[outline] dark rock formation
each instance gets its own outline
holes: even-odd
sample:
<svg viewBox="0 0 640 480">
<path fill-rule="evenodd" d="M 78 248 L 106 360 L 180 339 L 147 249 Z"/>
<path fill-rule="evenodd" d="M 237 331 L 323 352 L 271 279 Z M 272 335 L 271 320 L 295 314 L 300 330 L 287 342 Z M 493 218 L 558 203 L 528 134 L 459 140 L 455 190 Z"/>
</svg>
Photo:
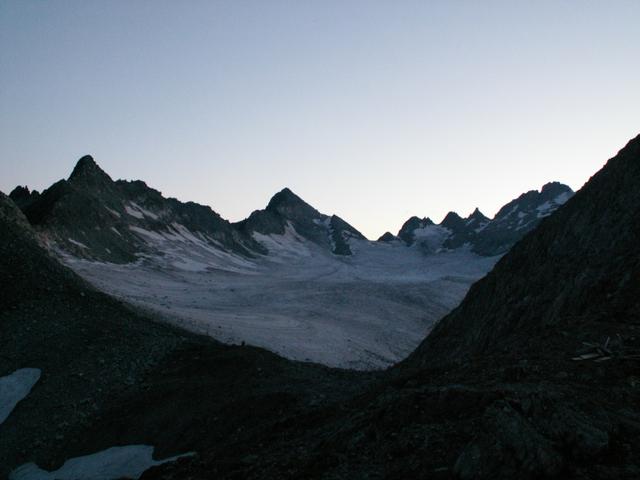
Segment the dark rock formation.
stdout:
<svg viewBox="0 0 640 480">
<path fill-rule="evenodd" d="M 246 219 L 233 225 L 240 231 L 249 236 L 256 232 L 266 235 L 273 234 L 283 234 L 287 226 L 292 227 L 298 235 L 310 241 L 327 248 L 337 255 L 351 255 L 349 244 L 349 238 L 366 239 L 361 233 L 342 219 L 334 215 L 330 217 L 321 213 L 303 200 L 288 188 L 285 188 L 273 196 L 265 209 L 255 211 Z"/>
<path fill-rule="evenodd" d="M 181 233 L 175 229 L 183 228 L 212 246 L 250 257 L 265 252 L 264 248 L 250 237 L 239 232 L 229 223 L 208 207 L 191 202 L 183 203 L 175 199 L 163 197 L 160 192 L 149 187 L 142 181 L 114 181 L 87 155 L 79 160 L 68 180 L 60 180 L 46 190 L 35 200 L 19 203 L 30 222 L 52 247 L 78 257 L 118 263 L 132 262 L 138 259 L 140 254 L 154 254 L 145 237 L 144 232 L 174 235 Z"/>
</svg>

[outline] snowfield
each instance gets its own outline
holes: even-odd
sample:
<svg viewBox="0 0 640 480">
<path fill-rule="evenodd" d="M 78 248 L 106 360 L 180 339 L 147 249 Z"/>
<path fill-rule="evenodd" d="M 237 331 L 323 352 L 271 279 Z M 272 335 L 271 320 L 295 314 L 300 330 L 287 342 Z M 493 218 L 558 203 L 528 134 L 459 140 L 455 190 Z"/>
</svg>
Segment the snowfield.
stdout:
<svg viewBox="0 0 640 480">
<path fill-rule="evenodd" d="M 382 243 L 350 239 L 353 256 L 335 255 L 298 235 L 292 227 L 287 228 L 284 235 L 255 235 L 255 239 L 268 248 L 270 254 L 251 260 L 216 248 L 180 225 L 174 225 L 170 234 L 133 230 L 159 254 L 141 257 L 135 264 L 123 265 L 93 262 L 65 256 L 66 263 L 98 288 L 121 299 L 159 314 L 171 322 L 190 330 L 209 335 L 225 343 L 236 344 L 243 342 L 268 349 L 291 359 L 318 362 L 329 366 L 358 369 L 384 368 L 406 357 L 430 331 L 434 323 L 459 303 L 471 284 L 486 274 L 498 259 L 482 257 L 463 249 L 451 252 L 427 253 L 418 246 L 408 247 L 398 242 Z"/>
<path fill-rule="evenodd" d="M 7 376 L 0 377 L 0 424 L 2 424 L 9 416 L 18 403 L 26 397 L 39 379 L 41 374 L 41 370 L 34 368 L 22 368 Z"/>
<path fill-rule="evenodd" d="M 66 461 L 62 467 L 56 471 L 48 472 L 41 469 L 34 463 L 28 463 L 14 470 L 9 476 L 9 480 L 98 480 L 137 479 L 147 470 L 152 467 L 175 461 L 180 458 L 194 455 L 190 453 L 158 461 L 153 460 L 154 447 L 145 445 L 134 445 L 130 446 L 114 447 L 91 455 L 74 458 Z"/>
</svg>

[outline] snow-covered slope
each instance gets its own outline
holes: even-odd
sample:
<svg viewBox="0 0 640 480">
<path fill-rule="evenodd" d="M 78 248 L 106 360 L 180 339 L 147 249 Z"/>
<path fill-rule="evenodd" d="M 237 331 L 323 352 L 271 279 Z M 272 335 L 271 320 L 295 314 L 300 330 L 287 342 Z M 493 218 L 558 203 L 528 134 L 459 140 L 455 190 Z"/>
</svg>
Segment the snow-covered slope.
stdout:
<svg viewBox="0 0 640 480">
<path fill-rule="evenodd" d="M 293 359 L 319 362 L 327 365 L 363 369 L 385 367 L 404 358 L 418 345 L 436 321 L 457 305 L 471 285 L 491 269 L 499 255 L 571 195 L 569 187 L 549 183 L 541 192 L 529 192 L 503 208 L 493 221 L 476 211 L 465 220 L 451 211 L 439 226 L 427 218 L 414 217 L 405 223 L 397 237 L 389 234 L 380 242 L 370 242 L 350 224 L 335 215 L 324 215 L 287 188 L 275 194 L 264 210 L 256 210 L 246 219 L 233 225 L 206 206 L 169 199 L 140 181 L 113 181 L 88 155 L 80 159 L 68 180 L 61 180 L 39 195 L 19 186 L 12 194 L 46 245 L 74 270 L 102 290 L 138 306 L 158 312 L 169 321 L 228 343 L 245 343 L 264 347 Z M 528 214 L 515 224 L 511 220 L 515 211 Z"/>
<path fill-rule="evenodd" d="M 495 263 L 496 258 L 482 257 L 465 250 L 427 256 L 418 248 L 408 248 L 401 244 L 384 244 L 362 240 L 352 240 L 353 256 L 339 256 L 300 236 L 289 224 L 283 234 L 255 234 L 255 239 L 269 249 L 269 254 L 253 260 L 230 256 L 223 257 L 202 249 L 196 258 L 187 250 L 172 249 L 169 255 L 144 258 L 133 264 L 100 263 L 71 257 L 65 259 L 73 269 L 101 289 L 129 302 L 162 314 L 166 319 L 190 330 L 210 335 L 226 343 L 246 343 L 263 347 L 292 359 L 318 362 L 331 366 L 364 369 L 385 367 L 405 357 L 414 349 L 436 321 L 458 304 L 471 284 L 485 274 Z"/>
</svg>

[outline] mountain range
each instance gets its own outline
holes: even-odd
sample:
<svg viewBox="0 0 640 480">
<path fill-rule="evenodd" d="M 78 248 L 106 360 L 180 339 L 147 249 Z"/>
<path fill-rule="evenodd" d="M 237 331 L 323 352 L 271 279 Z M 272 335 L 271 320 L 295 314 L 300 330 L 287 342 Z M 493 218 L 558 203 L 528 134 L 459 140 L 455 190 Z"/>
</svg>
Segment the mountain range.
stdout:
<svg viewBox="0 0 640 480">
<path fill-rule="evenodd" d="M 236 223 L 229 223 L 209 207 L 190 202 L 184 203 L 172 198 L 164 198 L 161 193 L 140 181 L 113 181 L 88 154 L 79 160 L 68 179 L 59 181 L 41 193 L 32 192 L 25 186 L 18 186 L 8 195 L 23 211 L 33 226 L 44 234 L 50 246 L 77 257 L 117 263 L 129 263 L 150 252 L 148 239 L 152 234 L 170 237 L 193 236 L 210 247 L 251 258 L 268 253 L 268 248 L 254 239 L 256 235 L 283 235 L 289 229 L 299 236 L 323 247 L 336 255 L 352 255 L 350 239 L 366 240 L 358 230 L 336 215 L 329 216 L 321 213 L 287 188 L 275 194 L 264 210 L 256 210 L 246 219 Z M 377 241 L 386 242 L 400 240 L 408 246 L 417 245 L 428 253 L 443 249 L 451 250 L 466 247 L 482 256 L 493 256 L 501 254 L 571 197 L 574 192 L 567 186 L 554 181 L 543 186 L 540 192 L 532 190 L 511 201 L 501 208 L 493 219 L 488 219 L 477 209 L 466 219 L 451 211 L 437 226 L 428 218 L 410 217 L 395 237 L 388 232 Z"/>
<path fill-rule="evenodd" d="M 531 191 L 504 206 L 492 221 L 477 210 L 465 220 L 451 211 L 439 225 L 413 217 L 404 224 L 398 236 L 371 242 L 338 215 L 324 215 L 287 188 L 275 194 L 263 210 L 256 210 L 245 220 L 231 224 L 207 206 L 164 197 L 141 181 L 114 181 L 87 155 L 78 161 L 69 178 L 55 183 L 40 194 L 30 192 L 27 187 L 18 187 L 10 194 L 48 249 L 94 286 L 126 302 L 150 310 L 174 324 L 228 343 L 247 343 L 267 348 L 288 358 L 319 362 L 330 366 L 366 369 L 386 367 L 408 356 L 438 319 L 458 304 L 471 284 L 489 271 L 501 254 L 573 195 L 570 188 L 556 183 L 545 185 L 541 192 Z"/>
<path fill-rule="evenodd" d="M 157 462 L 142 464 L 138 457 L 127 457 L 143 480 L 258 479 L 428 478 L 433 479 L 636 479 L 640 473 L 640 393 L 638 371 L 640 352 L 640 213 L 640 135 L 629 142 L 581 190 L 512 247 L 486 276 L 474 283 L 460 304 L 442 319 L 407 359 L 383 372 L 357 372 L 292 361 L 251 346 L 228 346 L 168 325 L 151 312 L 138 310 L 95 289 L 42 247 L 43 230 L 35 229 L 11 200 L 0 194 L 0 275 L 4 291 L 0 299 L 0 376 L 27 367 L 42 369 L 40 380 L 0 425 L 0 474 L 14 480 L 61 477 L 68 460 L 85 474 L 103 474 L 114 463 L 95 463 L 113 453 L 113 446 L 155 446 Z M 374 245 L 370 248 L 419 252 L 404 245 Z M 350 243 L 355 259 L 363 251 L 357 241 Z M 428 257 L 456 255 L 461 252 L 441 252 Z"/>
</svg>

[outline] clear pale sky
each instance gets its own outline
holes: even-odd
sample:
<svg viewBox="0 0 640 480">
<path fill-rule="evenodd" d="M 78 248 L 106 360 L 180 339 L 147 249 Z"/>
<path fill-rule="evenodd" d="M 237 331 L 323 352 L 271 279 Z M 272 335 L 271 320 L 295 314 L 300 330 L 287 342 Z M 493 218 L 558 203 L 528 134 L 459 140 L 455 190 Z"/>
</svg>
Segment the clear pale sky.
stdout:
<svg viewBox="0 0 640 480">
<path fill-rule="evenodd" d="M 166 195 L 210 205 L 225 218 L 235 221 L 264 206 L 273 194 L 286 185 L 325 214 L 337 213 L 372 239 L 389 230 L 395 232 L 410 215 L 430 216 L 438 222 L 450 209 L 467 216 L 477 205 L 489 217 L 516 195 L 556 179 L 577 189 L 640 130 L 640 1 L 410 1 L 340 0 L 116 1 L 60 1 L 0 0 L 0 190 L 7 192 L 19 183 L 41 190 L 70 173 L 77 159 L 88 152 L 113 178 L 142 179 Z"/>
</svg>

